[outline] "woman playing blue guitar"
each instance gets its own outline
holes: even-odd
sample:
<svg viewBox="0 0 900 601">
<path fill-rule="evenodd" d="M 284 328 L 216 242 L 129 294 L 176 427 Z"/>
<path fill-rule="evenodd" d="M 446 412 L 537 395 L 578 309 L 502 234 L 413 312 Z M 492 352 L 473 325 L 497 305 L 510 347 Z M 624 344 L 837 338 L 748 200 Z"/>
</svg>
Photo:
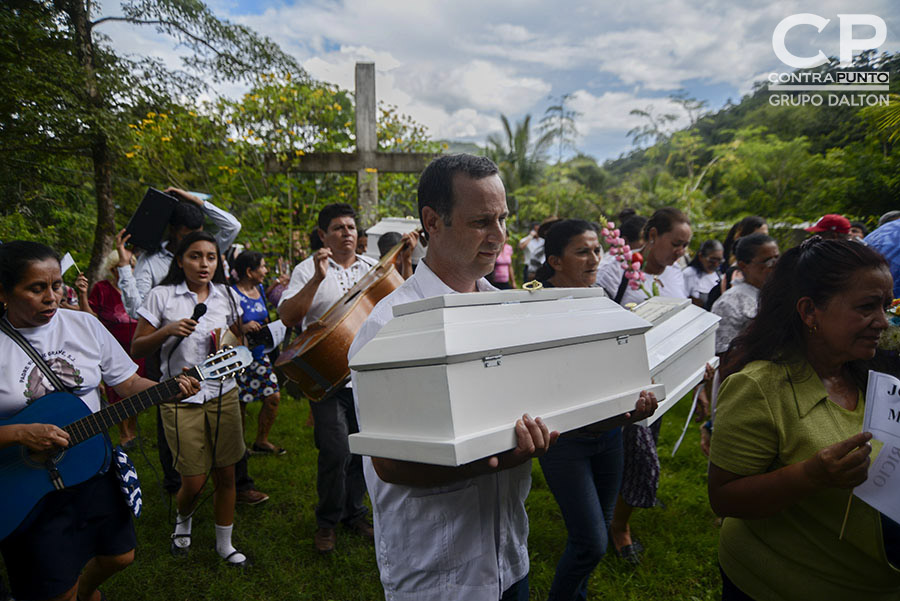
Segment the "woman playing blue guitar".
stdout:
<svg viewBox="0 0 900 601">
<path fill-rule="evenodd" d="M 112 469 L 84 481 L 46 494 L 14 532 L 5 537 L 0 544 L 14 597 L 21 599 L 39 599 L 96 601 L 103 598 L 97 587 L 134 560 L 135 534 L 131 516 Z M 2 316 L 42 357 L 66 387 L 94 413 L 100 410 L 99 384 L 103 381 L 125 398 L 154 387 L 157 383 L 136 375 L 137 366 L 96 318 L 84 312 L 58 310 L 62 284 L 59 257 L 50 247 L 32 242 L 15 241 L 0 245 L 0 300 L 5 308 Z M 19 413 L 55 389 L 31 358 L 11 337 L 0 332 L 0 418 Z M 56 451 L 69 446 L 71 435 L 66 429 L 49 423 L 18 423 L 4 426 L 0 421 L 0 451 L 19 444 L 35 453 Z M 195 394 L 200 388 L 195 379 L 179 376 L 178 387 L 183 397 Z M 3 495 L 17 495 L 17 490 L 4 490 Z"/>
</svg>

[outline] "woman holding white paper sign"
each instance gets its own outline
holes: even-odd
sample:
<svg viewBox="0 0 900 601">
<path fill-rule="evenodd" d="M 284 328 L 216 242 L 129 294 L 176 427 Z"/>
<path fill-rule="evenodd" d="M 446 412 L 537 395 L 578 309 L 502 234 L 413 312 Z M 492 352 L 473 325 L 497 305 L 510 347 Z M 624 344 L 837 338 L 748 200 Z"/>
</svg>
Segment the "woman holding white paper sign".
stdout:
<svg viewBox="0 0 900 601">
<path fill-rule="evenodd" d="M 871 435 L 862 430 L 867 370 L 876 354 L 879 338 L 887 327 L 885 311 L 892 301 L 892 281 L 885 259 L 871 248 L 849 241 L 826 241 L 816 236 L 783 254 L 761 291 L 757 317 L 733 343 L 722 372 L 728 376 L 719 392 L 717 418 L 710 452 L 709 495 L 713 511 L 725 518 L 720 535 L 719 559 L 723 580 L 723 599 L 897 599 L 900 594 L 900 572 L 888 560 L 897 558 L 898 526 L 858 499 L 849 504 L 851 489 L 867 479 Z"/>
<path fill-rule="evenodd" d="M 559 506 L 568 531 L 566 548 L 558 563 L 548 600 L 586 600 L 589 576 L 607 550 L 610 524 L 622 478 L 623 464 L 622 424 L 645 418 L 655 410 L 656 404 L 653 398 L 650 411 L 640 413 L 636 411 L 621 420 L 609 420 L 566 433 L 539 459 L 545 479 Z M 554 224 L 547 233 L 545 240 L 545 263 L 537 270 L 536 278 L 546 287 L 594 287 L 602 250 L 595 226 L 587 221 L 568 219 Z"/>
</svg>

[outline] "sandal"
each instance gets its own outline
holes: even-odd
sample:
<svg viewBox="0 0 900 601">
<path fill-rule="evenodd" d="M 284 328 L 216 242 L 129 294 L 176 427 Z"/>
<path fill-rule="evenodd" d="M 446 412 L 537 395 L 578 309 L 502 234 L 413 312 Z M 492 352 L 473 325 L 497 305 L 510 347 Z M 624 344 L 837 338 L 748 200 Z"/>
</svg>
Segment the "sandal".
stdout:
<svg viewBox="0 0 900 601">
<path fill-rule="evenodd" d="M 239 568 L 246 568 L 251 566 L 252 564 L 249 558 L 245 554 L 245 559 L 240 562 L 233 562 L 229 560 L 234 556 L 242 553 L 236 549 L 222 560 L 230 567 Z"/>
<path fill-rule="evenodd" d="M 184 557 L 188 555 L 190 550 L 190 544 L 191 534 L 176 534 L 174 533 L 171 535 L 170 550 L 171 555 L 175 557 Z M 177 540 L 188 539 L 188 544 L 183 546 L 176 543 Z"/>
<path fill-rule="evenodd" d="M 251 453 L 259 455 L 266 455 L 281 456 L 287 453 L 286 449 L 282 448 L 283 447 L 274 446 L 271 448 L 261 446 L 254 443 L 251 447 Z"/>
</svg>

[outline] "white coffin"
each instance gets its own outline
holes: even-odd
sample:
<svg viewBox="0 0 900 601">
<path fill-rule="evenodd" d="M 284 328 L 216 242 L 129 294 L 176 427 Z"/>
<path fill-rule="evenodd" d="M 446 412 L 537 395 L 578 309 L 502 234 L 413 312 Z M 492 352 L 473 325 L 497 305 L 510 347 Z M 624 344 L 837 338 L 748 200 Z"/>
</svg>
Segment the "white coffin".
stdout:
<svg viewBox="0 0 900 601">
<path fill-rule="evenodd" d="M 402 235 L 415 230 L 420 226 L 419 220 L 414 218 L 397 218 L 391 217 L 383 219 L 373 226 L 366 230 L 368 238 L 367 240 L 366 255 L 376 260 L 380 259 L 380 252 L 378 246 L 378 241 L 382 234 L 393 231 Z M 411 258 L 414 266 L 425 256 L 425 249 L 422 244 L 418 244 L 414 250 Z"/>
<path fill-rule="evenodd" d="M 651 324 L 606 298 L 601 289 L 582 288 L 444 295 L 394 307 L 394 318 L 349 362 L 356 375 L 360 432 L 350 436 L 350 449 L 359 454 L 443 465 L 459 465 L 516 447 L 515 423 L 524 413 L 542 417 L 551 430 L 566 431 L 632 410 L 641 390 L 653 390 L 662 399 L 663 386 L 652 386 L 643 334 Z"/>
<path fill-rule="evenodd" d="M 637 423 L 648 426 L 659 419 L 703 379 L 706 362 L 715 367 L 719 364 L 715 352 L 715 333 L 720 317 L 694 305 L 690 300 L 659 297 L 653 297 L 634 309 L 635 313 L 651 322 L 654 326 L 645 334 L 650 372 L 654 382 L 665 386 L 666 398 L 660 402 L 657 410 L 651 417 Z"/>
</svg>

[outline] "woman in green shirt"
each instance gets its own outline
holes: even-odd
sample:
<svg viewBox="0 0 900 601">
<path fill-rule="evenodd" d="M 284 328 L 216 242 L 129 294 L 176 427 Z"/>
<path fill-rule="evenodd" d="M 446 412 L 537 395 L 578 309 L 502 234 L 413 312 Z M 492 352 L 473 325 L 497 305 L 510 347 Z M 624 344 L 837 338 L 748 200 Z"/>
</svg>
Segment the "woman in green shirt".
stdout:
<svg viewBox="0 0 900 601">
<path fill-rule="evenodd" d="M 900 572 L 891 565 L 898 526 L 858 499 L 851 504 L 843 539 L 839 538 L 851 490 L 867 479 L 871 433 L 862 432 L 866 375 L 887 322 L 885 311 L 892 301 L 892 279 L 883 257 L 870 248 L 852 241 L 826 241 L 816 236 L 784 254 L 760 294 L 758 316 L 735 341 L 723 371 L 728 376 L 719 392 L 717 419 L 710 452 L 709 495 L 713 511 L 725 518 L 720 535 L 719 558 L 723 580 L 723 599 L 787 600 L 802 599 L 900 599 Z"/>
</svg>

